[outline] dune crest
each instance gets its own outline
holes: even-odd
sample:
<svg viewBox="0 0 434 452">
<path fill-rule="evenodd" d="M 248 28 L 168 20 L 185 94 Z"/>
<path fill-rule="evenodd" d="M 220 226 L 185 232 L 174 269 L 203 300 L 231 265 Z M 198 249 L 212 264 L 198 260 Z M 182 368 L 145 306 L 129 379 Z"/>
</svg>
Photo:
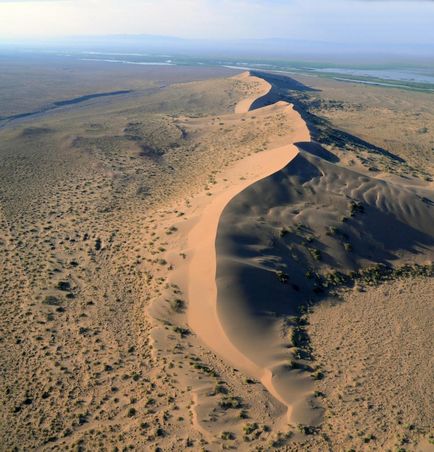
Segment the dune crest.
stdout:
<svg viewBox="0 0 434 452">
<path fill-rule="evenodd" d="M 431 194 L 427 189 L 406 187 L 374 178 L 337 165 L 333 157 L 307 138 L 301 141 L 297 155 L 279 171 L 254 183 L 231 199 L 220 216 L 216 241 L 217 257 L 217 311 L 220 324 L 231 343 L 262 370 L 262 382 L 271 393 L 288 407 L 288 420 L 293 424 L 316 426 L 322 421 L 322 410 L 313 393 L 313 381 L 322 378 L 322 373 L 309 353 L 300 308 L 320 300 L 328 281 L 332 281 L 338 271 L 350 278 L 345 272 L 364 270 L 380 265 L 390 268 L 413 264 L 428 265 L 433 261 L 434 236 L 432 229 L 434 222 Z"/>
<path fill-rule="evenodd" d="M 244 353 L 234 344 L 221 323 L 217 305 L 216 266 L 217 257 L 215 244 L 220 217 L 233 198 L 256 182 L 268 177 L 285 167 L 297 156 L 299 151 L 294 143 L 310 141 L 310 134 L 305 123 L 292 105 L 285 102 L 279 101 L 271 105 L 254 110 L 256 117 L 276 111 L 290 118 L 292 129 L 282 139 L 285 145 L 254 154 L 238 162 L 223 174 L 226 182 L 203 209 L 197 222 L 188 235 L 188 248 L 193 253 L 188 266 L 188 297 L 189 301 L 188 322 L 191 327 L 207 345 L 235 367 L 260 380 L 272 395 L 288 408 L 288 414 L 292 413 L 292 408 L 275 384 L 275 372 Z M 238 103 L 235 109 L 236 114 L 251 116 L 250 109 L 255 101 L 267 95 L 271 89 L 271 85 L 263 80 L 245 73 L 238 77 L 258 84 L 258 93 Z M 287 423 L 287 416 L 283 416 L 282 422 Z M 234 306 L 234 318 L 236 318 L 236 310 Z"/>
<path fill-rule="evenodd" d="M 299 308 L 318 299 L 319 289 L 305 274 L 326 275 L 334 271 L 355 270 L 377 264 L 406 264 L 415 260 L 423 264 L 433 258 L 431 251 L 433 241 L 430 226 L 434 220 L 432 210 L 425 200 L 427 193 L 404 188 L 338 166 L 339 159 L 312 141 L 307 125 L 291 105 L 278 99 L 272 92 L 271 84 L 258 84 L 259 92 L 238 104 L 235 110 L 239 115 L 254 114 L 258 116 L 271 109 L 280 109 L 292 118 L 294 129 L 285 136 L 286 144 L 241 160 L 225 173 L 228 183 L 220 189 L 202 211 L 188 238 L 189 248 L 193 253 L 189 264 L 188 287 L 189 305 L 188 323 L 202 340 L 229 363 L 260 380 L 272 396 L 288 409 L 280 422 L 316 426 L 321 423 L 323 411 L 314 394 L 314 380 L 321 377 L 321 372 L 304 352 L 297 335 L 304 334 Z M 244 81 L 250 76 L 242 74 Z"/>
<path fill-rule="evenodd" d="M 250 96 L 244 99 L 237 103 L 235 107 L 235 113 L 240 114 L 246 113 L 251 110 L 253 104 L 260 98 L 269 94 L 272 88 L 271 84 L 263 79 L 252 75 L 249 71 L 243 73 L 232 78 L 256 85 L 256 92 Z"/>
</svg>

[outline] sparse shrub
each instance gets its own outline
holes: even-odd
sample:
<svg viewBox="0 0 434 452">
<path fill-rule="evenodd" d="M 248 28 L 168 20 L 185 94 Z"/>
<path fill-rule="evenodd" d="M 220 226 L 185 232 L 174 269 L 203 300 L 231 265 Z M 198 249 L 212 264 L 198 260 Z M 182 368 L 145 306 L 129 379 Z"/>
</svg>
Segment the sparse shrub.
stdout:
<svg viewBox="0 0 434 452">
<path fill-rule="evenodd" d="M 190 331 L 188 328 L 177 326 L 176 325 L 173 329 L 174 332 L 179 334 L 182 338 L 187 337 L 189 334 L 190 336 Z"/>
<path fill-rule="evenodd" d="M 287 228 L 283 227 L 280 231 L 280 237 L 282 238 L 286 236 L 288 233 L 289 235 L 289 230 Z"/>
<path fill-rule="evenodd" d="M 178 313 L 182 313 L 185 309 L 185 304 L 184 300 L 180 299 L 175 299 L 170 302 L 170 307 L 171 305 L 172 310 Z"/>
<path fill-rule="evenodd" d="M 276 271 L 276 275 L 279 280 L 282 284 L 287 284 L 289 280 L 289 276 L 285 273 L 282 271 Z"/>
<path fill-rule="evenodd" d="M 350 252 L 354 251 L 353 250 L 353 247 L 351 243 L 346 242 L 345 244 L 344 242 L 344 247 L 345 251 Z"/>
<path fill-rule="evenodd" d="M 227 431 L 225 431 L 221 433 L 221 439 L 224 440 L 233 440 L 235 439 L 235 435 L 231 432 Z"/>
<path fill-rule="evenodd" d="M 365 209 L 363 204 L 357 201 L 352 200 L 350 204 L 350 216 L 353 217 L 358 213 L 364 213 Z"/>
<path fill-rule="evenodd" d="M 304 367 L 299 363 L 291 359 L 289 359 L 288 362 L 288 367 L 293 370 L 301 369 Z"/>
<path fill-rule="evenodd" d="M 212 376 L 217 377 L 219 376 L 217 372 L 215 370 L 208 366 L 200 362 L 196 362 L 194 363 L 190 363 L 192 364 L 194 369 L 200 370 L 205 373 Z"/>
<path fill-rule="evenodd" d="M 253 379 L 249 378 L 245 378 L 244 383 L 249 384 L 256 384 L 256 381 Z"/>
<path fill-rule="evenodd" d="M 239 414 L 239 418 L 244 419 L 248 419 L 249 417 L 248 412 L 245 410 L 241 410 Z"/>
<path fill-rule="evenodd" d="M 67 281 L 59 281 L 57 285 L 57 289 L 61 290 L 62 291 L 69 291 L 71 288 L 71 286 L 69 282 Z"/>
<path fill-rule="evenodd" d="M 324 377 L 324 373 L 318 370 L 316 371 L 311 374 L 311 376 L 313 379 L 319 381 L 317 380 L 322 380 Z"/>
<path fill-rule="evenodd" d="M 46 296 L 42 303 L 48 305 L 53 306 L 57 306 L 61 304 L 61 300 L 54 296 Z"/>
<path fill-rule="evenodd" d="M 316 433 L 318 429 L 312 426 L 302 425 L 304 424 L 298 424 L 297 427 L 298 431 L 303 434 L 306 435 L 312 435 Z"/>
<path fill-rule="evenodd" d="M 214 389 L 214 394 L 226 394 L 228 393 L 228 389 L 224 385 L 220 384 L 216 384 L 215 388 Z"/>
<path fill-rule="evenodd" d="M 173 226 L 171 226 L 166 232 L 167 235 L 170 235 L 178 230 L 177 227 Z"/>
<path fill-rule="evenodd" d="M 323 258 L 322 257 L 320 250 L 313 248 L 308 248 L 308 250 L 313 259 L 319 261 Z"/>
<path fill-rule="evenodd" d="M 248 435 L 252 433 L 259 428 L 258 424 L 256 423 L 247 423 L 243 428 L 243 430 L 246 435 Z"/>
<path fill-rule="evenodd" d="M 334 236 L 338 233 L 338 229 L 334 226 L 330 226 L 330 228 L 329 226 L 326 232 L 326 235 L 330 236 Z"/>
<path fill-rule="evenodd" d="M 225 410 L 230 409 L 234 409 L 241 408 L 242 406 L 242 402 L 240 397 L 237 397 L 233 396 L 231 397 L 225 397 L 221 400 L 219 402 L 219 406 Z"/>
<path fill-rule="evenodd" d="M 160 427 L 158 427 L 155 431 L 155 436 L 157 437 L 161 437 L 165 435 L 165 434 L 164 430 Z"/>
</svg>

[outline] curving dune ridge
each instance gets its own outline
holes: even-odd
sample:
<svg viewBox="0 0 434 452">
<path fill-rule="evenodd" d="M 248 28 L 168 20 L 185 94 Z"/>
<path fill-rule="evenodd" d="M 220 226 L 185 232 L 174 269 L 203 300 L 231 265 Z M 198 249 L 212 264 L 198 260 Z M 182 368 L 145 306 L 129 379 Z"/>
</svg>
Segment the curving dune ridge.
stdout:
<svg viewBox="0 0 434 452">
<path fill-rule="evenodd" d="M 225 331 L 225 326 L 221 321 L 217 304 L 216 267 L 217 256 L 215 243 L 218 225 L 223 211 L 233 198 L 254 183 L 275 173 L 287 165 L 297 156 L 298 150 L 295 143 L 310 140 L 310 135 L 306 125 L 299 114 L 294 110 L 293 106 L 285 102 L 276 102 L 275 104 L 254 110 L 256 116 L 265 115 L 276 110 L 289 117 L 293 127 L 282 140 L 288 144 L 250 156 L 240 161 L 225 173 L 226 179 L 233 182 L 221 188 L 219 192 L 204 209 L 197 224 L 193 227 L 188 237 L 189 248 L 195 250 L 189 265 L 188 276 L 188 296 L 190 304 L 188 316 L 189 324 L 205 343 L 233 365 L 242 369 L 247 373 L 261 380 L 268 390 L 286 406 L 286 401 L 275 388 L 268 369 L 261 363 L 245 354 Z M 236 108 L 236 114 L 247 114 L 255 101 L 266 96 L 271 89 L 271 85 L 262 80 L 244 73 L 241 78 L 249 77 L 262 85 L 257 96 L 241 101 Z M 234 305 L 232 313 L 237 320 L 237 309 Z M 239 318 L 241 330 L 243 320 Z"/>
<path fill-rule="evenodd" d="M 310 357 L 302 356 L 293 335 L 296 330 L 300 306 L 309 305 L 321 298 L 316 281 L 306 274 L 327 275 L 335 271 L 359 270 L 378 263 L 397 266 L 412 262 L 427 263 L 434 259 L 434 210 L 427 191 L 394 185 L 338 166 L 338 159 L 311 141 L 307 125 L 288 103 L 278 102 L 254 111 L 256 116 L 272 108 L 282 109 L 293 118 L 295 130 L 285 138 L 289 144 L 244 159 L 231 169 L 233 180 L 242 175 L 244 179 L 223 188 L 205 209 L 200 219 L 189 235 L 190 246 L 196 250 L 189 266 L 189 323 L 202 339 L 229 362 L 262 381 L 271 394 L 288 408 L 288 417 L 282 421 L 310 425 L 319 425 L 323 412 L 313 395 L 313 378 L 316 368 Z M 249 98 L 236 108 L 239 114 L 255 105 L 264 105 L 275 100 L 272 95 L 269 100 L 265 92 L 255 100 Z"/>
</svg>

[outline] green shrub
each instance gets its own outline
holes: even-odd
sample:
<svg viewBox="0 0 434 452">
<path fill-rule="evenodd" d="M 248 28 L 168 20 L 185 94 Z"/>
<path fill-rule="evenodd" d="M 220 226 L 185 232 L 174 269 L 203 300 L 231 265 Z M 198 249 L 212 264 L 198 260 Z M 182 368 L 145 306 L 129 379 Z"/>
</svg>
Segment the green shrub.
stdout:
<svg viewBox="0 0 434 452">
<path fill-rule="evenodd" d="M 219 402 L 219 406 L 225 410 L 230 409 L 234 409 L 241 408 L 242 406 L 241 398 L 232 396 L 233 397 L 225 397 L 221 400 Z"/>
<path fill-rule="evenodd" d="M 252 433 L 259 428 L 258 424 L 256 423 L 247 423 L 243 428 L 243 430 L 246 435 L 248 435 Z"/>
<path fill-rule="evenodd" d="M 289 280 L 289 276 L 285 273 L 282 271 L 276 271 L 276 275 L 279 280 L 282 284 L 287 284 Z"/>
<path fill-rule="evenodd" d="M 345 244 L 344 242 L 344 247 L 345 251 L 349 252 L 353 251 L 353 247 L 351 243 L 346 242 Z"/>
<path fill-rule="evenodd" d="M 184 300 L 180 299 L 175 299 L 170 302 L 170 307 L 171 305 L 172 310 L 178 313 L 182 313 L 185 309 L 185 304 Z"/>
<path fill-rule="evenodd" d="M 221 439 L 224 440 L 233 440 L 235 439 L 235 435 L 231 432 L 227 431 L 225 431 L 221 433 Z"/>
</svg>

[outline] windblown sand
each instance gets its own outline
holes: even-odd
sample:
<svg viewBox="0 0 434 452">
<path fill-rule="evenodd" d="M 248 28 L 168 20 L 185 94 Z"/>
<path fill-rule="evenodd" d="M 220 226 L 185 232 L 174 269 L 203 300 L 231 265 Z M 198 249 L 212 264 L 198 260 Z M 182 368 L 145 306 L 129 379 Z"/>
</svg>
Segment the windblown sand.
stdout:
<svg viewBox="0 0 434 452">
<path fill-rule="evenodd" d="M 351 164 L 351 150 L 331 152 L 310 140 L 330 132 L 325 126 L 319 135 L 290 101 L 300 106 L 299 85 L 283 77 L 277 91 L 266 76 L 242 74 L 233 78 L 188 82 L 175 83 L 152 92 L 91 103 L 5 127 L 1 132 L 1 262 L 1 450 L 211 450 L 374 450 L 427 448 L 432 406 L 426 393 L 432 385 L 430 370 L 432 283 L 430 278 L 398 280 L 359 293 L 356 289 L 336 290 L 346 301 L 333 307 L 323 302 L 336 294 L 318 291 L 318 281 L 337 271 L 349 273 L 380 263 L 399 267 L 405 264 L 427 265 L 434 259 L 433 196 L 429 181 L 418 176 L 385 178 L 363 165 Z"/>
</svg>

